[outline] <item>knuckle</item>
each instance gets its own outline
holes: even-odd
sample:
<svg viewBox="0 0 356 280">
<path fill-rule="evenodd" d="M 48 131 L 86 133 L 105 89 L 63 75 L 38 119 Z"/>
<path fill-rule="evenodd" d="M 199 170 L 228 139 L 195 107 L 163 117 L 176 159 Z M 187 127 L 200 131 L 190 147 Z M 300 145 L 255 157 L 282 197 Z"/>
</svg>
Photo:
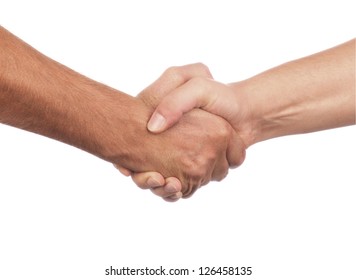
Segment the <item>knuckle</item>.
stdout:
<svg viewBox="0 0 356 280">
<path fill-rule="evenodd" d="M 172 66 L 168 68 L 167 68 L 165 72 L 167 74 L 174 74 L 178 72 L 179 67 L 177 66 Z"/>
<path fill-rule="evenodd" d="M 242 140 L 238 138 L 239 139 L 235 139 L 234 143 L 229 145 L 232 145 L 231 150 L 230 148 L 227 155 L 228 157 L 228 161 L 230 168 L 236 168 L 241 165 L 242 165 L 246 158 L 246 147 L 242 141 Z"/>
<path fill-rule="evenodd" d="M 168 77 L 171 81 L 178 82 L 179 82 L 183 79 L 183 75 L 181 69 L 181 67 L 177 66 L 170 66 L 164 73 L 164 75 Z"/>
<path fill-rule="evenodd" d="M 198 181 L 205 177 L 207 172 L 207 161 L 204 157 L 200 156 L 198 156 L 194 158 L 186 158 L 183 162 L 184 169 L 187 176 L 190 180 L 194 181 Z"/>
<path fill-rule="evenodd" d="M 246 155 L 246 151 L 245 149 L 241 149 L 239 157 L 237 157 L 233 163 L 232 168 L 236 168 L 243 164 L 244 160 L 245 162 Z"/>
<path fill-rule="evenodd" d="M 193 165 L 190 169 L 189 173 L 191 180 L 196 181 L 194 182 L 199 181 L 203 178 L 205 177 L 206 171 L 205 173 L 205 168 L 201 166 L 195 165 Z"/>
<path fill-rule="evenodd" d="M 196 66 L 203 75 L 207 77 L 212 78 L 212 74 L 211 74 L 210 70 L 207 65 L 206 65 L 203 63 L 199 62 L 195 64 Z"/>
</svg>

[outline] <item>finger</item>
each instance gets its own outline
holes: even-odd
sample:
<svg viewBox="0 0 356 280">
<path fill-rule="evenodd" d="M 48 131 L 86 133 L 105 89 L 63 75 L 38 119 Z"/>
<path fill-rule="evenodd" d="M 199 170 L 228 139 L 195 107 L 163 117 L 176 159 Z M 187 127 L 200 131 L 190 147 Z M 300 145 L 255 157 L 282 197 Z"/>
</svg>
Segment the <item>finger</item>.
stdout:
<svg viewBox="0 0 356 280">
<path fill-rule="evenodd" d="M 174 177 L 170 177 L 166 178 L 166 183 L 164 187 L 165 191 L 168 193 L 177 193 L 182 191 L 182 185 L 179 179 L 178 179 Z"/>
<path fill-rule="evenodd" d="M 164 187 L 165 183 L 165 179 L 164 178 L 160 173 L 156 172 L 144 172 L 142 173 L 133 173 L 132 175 L 132 179 L 138 187 L 142 188 L 143 189 L 149 189 L 159 187 Z"/>
<path fill-rule="evenodd" d="M 165 96 L 178 87 L 182 85 L 191 79 L 195 77 L 200 77 L 212 79 L 213 78 L 208 67 L 201 63 L 195 63 L 182 66 L 177 66 L 168 68 L 157 80 L 148 87 L 139 95 L 145 95 L 144 101 L 148 103 L 147 105 L 151 106 L 156 107 L 160 100 Z"/>
<path fill-rule="evenodd" d="M 220 181 L 224 179 L 228 174 L 229 168 L 229 164 L 225 156 L 225 155 L 218 160 L 212 173 L 212 177 L 211 180 L 216 181 Z"/>
<path fill-rule="evenodd" d="M 209 108 L 213 108 L 213 111 L 208 111 L 215 114 L 213 105 L 218 98 L 219 92 L 224 89 L 222 85 L 205 78 L 193 78 L 174 90 L 168 95 L 164 97 L 152 115 L 148 123 L 147 127 L 151 132 L 158 133 L 163 131 L 174 125 L 181 118 L 183 114 L 195 108 L 200 108 L 209 110 Z"/>
<path fill-rule="evenodd" d="M 170 178 L 167 178 L 164 186 L 157 187 L 155 188 L 151 188 L 151 190 L 154 194 L 163 198 L 167 198 L 171 196 L 180 192 L 181 192 L 182 187 L 180 182 L 177 178 L 173 177 L 168 177 Z"/>
<path fill-rule="evenodd" d="M 150 189 L 152 192 L 152 193 L 162 198 L 167 198 L 174 195 L 178 193 L 179 192 L 167 192 L 164 187 L 158 187 L 154 188 L 150 188 Z"/>
<path fill-rule="evenodd" d="M 244 143 L 241 138 L 240 138 L 236 132 L 233 132 L 228 145 L 226 153 L 226 157 L 228 161 L 230 168 L 235 168 L 239 166 L 244 162 L 246 155 L 246 147 Z"/>
<path fill-rule="evenodd" d="M 114 163 L 114 167 L 120 171 L 120 173 L 121 173 L 125 176 L 130 176 L 132 175 L 132 171 L 130 171 L 130 170 L 115 164 Z"/>
<path fill-rule="evenodd" d="M 157 93 L 166 94 L 170 92 L 176 88 L 182 85 L 188 81 L 193 78 L 198 77 L 213 79 L 213 77 L 208 67 L 201 63 L 196 63 L 180 66 L 176 66 L 168 68 L 154 83 L 149 86 L 150 89 Z"/>
<path fill-rule="evenodd" d="M 163 199 L 168 202 L 175 202 L 179 200 L 183 196 L 181 192 L 179 192 L 171 196 L 164 198 Z"/>
</svg>

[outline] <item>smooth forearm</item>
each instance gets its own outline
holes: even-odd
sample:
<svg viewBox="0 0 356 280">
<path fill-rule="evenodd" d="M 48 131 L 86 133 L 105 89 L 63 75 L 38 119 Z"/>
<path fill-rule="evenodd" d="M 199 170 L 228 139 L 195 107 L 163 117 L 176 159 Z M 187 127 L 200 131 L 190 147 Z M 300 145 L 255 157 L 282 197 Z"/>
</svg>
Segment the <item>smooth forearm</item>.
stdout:
<svg viewBox="0 0 356 280">
<path fill-rule="evenodd" d="M 240 104 L 239 108 L 247 113 L 240 114 L 248 124 L 240 123 L 241 126 L 246 128 L 245 137 L 248 146 L 261 141 L 280 136 L 293 134 L 304 133 L 355 124 L 355 40 L 317 54 L 281 65 L 242 82 L 230 85 L 235 89 L 237 102 Z"/>
</svg>

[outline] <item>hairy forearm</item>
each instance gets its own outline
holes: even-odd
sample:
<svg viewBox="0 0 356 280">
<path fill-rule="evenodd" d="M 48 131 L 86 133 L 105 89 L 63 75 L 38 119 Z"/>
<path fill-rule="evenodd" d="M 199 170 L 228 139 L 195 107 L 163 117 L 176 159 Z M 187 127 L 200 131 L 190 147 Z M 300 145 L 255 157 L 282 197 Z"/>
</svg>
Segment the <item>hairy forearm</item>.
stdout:
<svg viewBox="0 0 356 280">
<path fill-rule="evenodd" d="M 0 122 L 6 124 L 53 138 L 84 150 L 107 160 L 118 162 L 121 157 L 125 157 L 126 149 L 131 141 L 128 126 L 134 119 L 131 112 L 137 112 L 137 103 L 134 98 L 91 80 L 48 58 L 14 36 L 0 26 Z M 115 143 L 112 143 L 111 131 L 106 129 L 111 125 L 115 126 L 115 131 L 127 132 L 115 135 Z M 116 114 L 114 119 L 108 116 L 111 110 L 117 110 L 121 114 Z M 113 145 L 118 154 L 112 155 Z"/>
<path fill-rule="evenodd" d="M 230 85 L 235 89 L 237 101 L 240 105 L 241 110 L 246 110 L 246 114 L 242 113 L 248 125 L 242 124 L 240 125 L 247 128 L 244 135 L 247 146 L 260 141 L 284 135 L 304 133 L 355 124 L 355 39 L 344 44 L 317 54 L 281 65 L 245 81 Z"/>
<path fill-rule="evenodd" d="M 172 85 L 172 77 L 179 77 L 173 73 L 165 75 L 158 84 L 147 89 L 135 98 L 89 79 L 44 56 L 5 30 L 0 27 L 0 118 L 0 122 L 50 137 L 79 148 L 134 172 L 157 170 L 165 176 L 179 178 L 183 186 L 182 192 L 186 197 L 199 187 L 214 179 L 219 180 L 225 176 L 230 162 L 236 162 L 235 157 L 244 152 L 240 149 L 227 148 L 236 136 L 228 123 L 217 117 L 204 112 L 192 112 L 176 128 L 157 136 L 148 132 L 146 125 L 160 97 L 159 91 L 163 89 L 162 85 Z M 209 127 L 201 128 L 201 123 L 209 123 Z"/>
</svg>

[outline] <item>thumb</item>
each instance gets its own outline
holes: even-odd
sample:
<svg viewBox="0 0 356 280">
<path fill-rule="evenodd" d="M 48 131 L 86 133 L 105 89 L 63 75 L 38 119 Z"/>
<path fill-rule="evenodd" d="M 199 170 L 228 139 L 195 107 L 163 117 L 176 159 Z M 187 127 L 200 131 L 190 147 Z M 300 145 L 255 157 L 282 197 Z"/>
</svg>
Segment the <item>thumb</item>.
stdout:
<svg viewBox="0 0 356 280">
<path fill-rule="evenodd" d="M 148 130 L 154 133 L 159 133 L 171 127 L 176 123 L 177 123 L 184 113 L 188 112 L 195 108 L 203 108 L 214 102 L 217 97 L 217 92 L 211 87 L 209 85 L 212 81 L 205 78 L 197 77 L 199 78 L 193 78 L 164 97 L 152 115 L 147 126 Z"/>
</svg>

